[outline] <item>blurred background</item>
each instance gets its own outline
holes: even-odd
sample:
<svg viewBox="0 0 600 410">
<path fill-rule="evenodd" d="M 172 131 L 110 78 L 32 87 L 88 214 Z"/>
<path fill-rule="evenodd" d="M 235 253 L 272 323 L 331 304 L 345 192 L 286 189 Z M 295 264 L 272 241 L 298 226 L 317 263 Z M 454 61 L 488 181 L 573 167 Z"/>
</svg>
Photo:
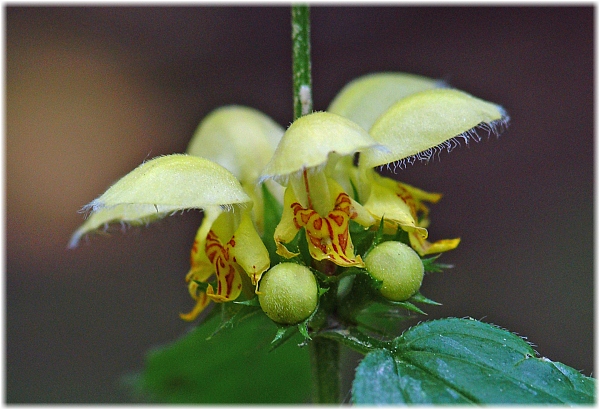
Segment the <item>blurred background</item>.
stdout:
<svg viewBox="0 0 600 410">
<path fill-rule="evenodd" d="M 143 228 L 92 236 L 73 251 L 65 248 L 71 234 L 83 221 L 79 209 L 148 157 L 184 151 L 199 121 L 213 109 L 224 104 L 244 104 L 262 110 L 285 127 L 292 121 L 290 7 L 44 7 L 6 6 L 6 400 L 10 402 L 116 403 L 133 400 L 119 385 L 119 376 L 142 368 L 147 349 L 172 341 L 190 328 L 177 315 L 193 306 L 184 283 L 191 246 L 201 215 L 192 211 Z M 470 316 L 501 326 L 528 338 L 542 355 L 592 375 L 594 363 L 593 151 L 594 147 L 593 67 L 594 7 L 407 7 L 396 5 L 383 7 L 312 7 L 312 49 L 315 110 L 323 110 L 344 84 L 360 75 L 377 71 L 404 71 L 442 79 L 453 86 L 504 106 L 512 118 L 508 132 L 453 151 L 426 165 L 420 163 L 399 172 L 398 179 L 423 189 L 445 193 L 441 202 L 432 207 L 431 240 L 461 236 L 461 246 L 440 259 L 456 268 L 426 277 L 422 292 L 444 306 L 428 308 L 429 318 Z"/>
</svg>

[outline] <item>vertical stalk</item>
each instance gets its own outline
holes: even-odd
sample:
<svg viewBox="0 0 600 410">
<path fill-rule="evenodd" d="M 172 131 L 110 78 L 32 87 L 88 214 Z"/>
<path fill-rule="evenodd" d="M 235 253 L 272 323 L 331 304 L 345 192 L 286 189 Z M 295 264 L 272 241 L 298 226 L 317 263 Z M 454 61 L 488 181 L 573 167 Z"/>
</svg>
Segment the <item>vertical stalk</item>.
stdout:
<svg viewBox="0 0 600 410">
<path fill-rule="evenodd" d="M 313 383 L 313 402 L 319 404 L 337 404 L 341 403 L 340 376 L 340 346 L 338 342 L 333 340 L 321 337 L 316 337 L 310 343 L 310 354 Z"/>
<path fill-rule="evenodd" d="M 311 370 L 313 382 L 313 402 L 319 404 L 341 404 L 341 379 L 340 356 L 340 345 L 338 341 L 323 337 L 315 336 L 309 343 L 310 350 Z M 328 291 L 321 296 L 317 313 L 311 322 L 311 327 L 318 329 L 327 328 L 330 314 L 337 306 L 337 283 L 331 283 Z"/>
<path fill-rule="evenodd" d="M 302 116 L 312 112 L 312 87 L 311 68 L 310 45 L 310 11 L 308 5 L 294 5 L 292 8 L 292 42 L 293 64 L 293 84 L 294 106 L 294 120 Z"/>
<path fill-rule="evenodd" d="M 312 112 L 313 105 L 312 100 L 312 85 L 310 47 L 310 11 L 308 5 L 294 5 L 291 13 L 292 35 L 293 71 L 294 120 Z M 310 343 L 310 351 L 313 385 L 313 402 L 320 404 L 341 404 L 340 375 L 340 346 L 338 342 L 330 339 L 315 337 Z M 325 323 L 327 314 L 331 309 L 335 309 L 335 300 L 336 294 L 335 289 L 330 289 L 321 299 Z"/>
</svg>

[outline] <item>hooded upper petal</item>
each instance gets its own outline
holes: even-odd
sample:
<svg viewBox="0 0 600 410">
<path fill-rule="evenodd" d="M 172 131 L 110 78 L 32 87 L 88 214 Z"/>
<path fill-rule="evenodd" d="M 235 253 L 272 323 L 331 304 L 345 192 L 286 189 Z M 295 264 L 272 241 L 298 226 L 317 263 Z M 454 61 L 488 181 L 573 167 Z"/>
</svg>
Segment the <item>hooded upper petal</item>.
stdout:
<svg viewBox="0 0 600 410">
<path fill-rule="evenodd" d="M 155 158 L 142 164 L 115 183 L 106 192 L 83 208 L 84 211 L 92 211 L 89 219 L 75 233 L 71 239 L 70 246 L 75 246 L 82 235 L 111 222 L 138 223 L 149 222 L 168 215 L 178 210 L 211 208 L 216 206 L 225 207 L 235 204 L 244 204 L 251 201 L 238 181 L 229 171 L 217 164 L 206 159 L 182 154 L 175 154 Z"/>
<path fill-rule="evenodd" d="M 367 148 L 376 146 L 377 144 L 362 127 L 348 119 L 338 115 L 326 112 L 316 112 L 297 119 L 287 130 L 283 136 L 273 156 L 262 172 L 261 180 L 273 179 L 285 185 L 290 175 L 297 174 L 308 168 L 324 166 L 332 153 L 342 156 L 349 155 Z"/>
<path fill-rule="evenodd" d="M 284 133 L 284 129 L 267 115 L 255 109 L 243 106 L 231 105 L 218 108 L 205 117 L 199 125 L 190 142 L 186 151 L 191 155 L 203 157 L 215 162 L 229 170 L 241 182 L 243 187 L 254 203 L 252 214 L 257 229 L 262 233 L 263 225 L 263 201 L 261 189 L 257 182 L 260 172 L 271 158 L 279 141 Z M 283 190 L 281 186 L 269 180 L 268 187 L 270 192 L 281 202 L 283 197 Z"/>
<path fill-rule="evenodd" d="M 102 195 L 83 208 L 95 211 L 120 205 L 127 205 L 133 210 L 137 208 L 145 209 L 148 204 L 154 206 L 158 212 L 165 210 L 180 210 L 196 208 L 200 209 L 212 205 L 226 205 L 250 202 L 239 181 L 227 170 L 221 166 L 207 159 L 181 154 L 175 154 L 155 158 L 142 164 L 115 183 Z"/>
<path fill-rule="evenodd" d="M 508 117 L 502 107 L 482 100 L 460 91 L 452 89 L 432 89 L 413 94 L 399 101 L 380 116 L 370 130 L 372 138 L 386 147 L 388 151 L 371 149 L 362 153 L 359 166 L 370 168 L 409 158 L 428 159 L 441 149 L 452 150 L 458 143 L 457 138 L 463 138 L 467 143 L 470 138 L 478 138 L 473 129 L 479 126 L 487 129 L 491 132 L 496 132 L 498 127 L 503 125 L 508 121 Z"/>
<path fill-rule="evenodd" d="M 268 116 L 257 110 L 247 107 L 234 105 L 219 108 L 210 113 L 199 125 L 186 150 L 189 154 L 206 158 L 221 165 L 233 173 L 236 178 L 244 184 L 248 183 L 255 184 L 260 172 L 270 159 L 284 132 L 283 128 Z"/>
<path fill-rule="evenodd" d="M 369 74 L 358 78 L 347 84 L 338 94 L 331 103 L 327 111 L 349 118 L 366 130 L 370 129 L 380 115 L 401 99 L 411 94 L 441 86 L 442 82 L 413 74 L 389 72 Z"/>
</svg>

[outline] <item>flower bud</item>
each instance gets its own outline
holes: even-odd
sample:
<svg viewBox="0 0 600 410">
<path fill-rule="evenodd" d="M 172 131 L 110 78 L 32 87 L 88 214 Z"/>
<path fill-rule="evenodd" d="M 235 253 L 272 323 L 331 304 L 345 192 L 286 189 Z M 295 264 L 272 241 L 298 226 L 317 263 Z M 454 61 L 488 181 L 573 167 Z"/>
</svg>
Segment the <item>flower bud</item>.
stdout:
<svg viewBox="0 0 600 410">
<path fill-rule="evenodd" d="M 421 286 L 424 274 L 424 266 L 418 254 L 410 247 L 404 243 L 392 241 L 388 241 L 382 243 L 369 252 L 364 261 L 367 269 L 372 277 L 383 282 L 380 291 L 383 297 L 393 301 L 402 301 L 406 300 L 416 293 Z"/>
<path fill-rule="evenodd" d="M 307 267 L 294 263 L 279 263 L 264 274 L 260 282 L 258 295 L 260 306 L 267 316 L 277 323 L 286 324 L 295 324 L 309 317 L 317 307 L 318 291 L 316 280 L 312 272 Z"/>
</svg>

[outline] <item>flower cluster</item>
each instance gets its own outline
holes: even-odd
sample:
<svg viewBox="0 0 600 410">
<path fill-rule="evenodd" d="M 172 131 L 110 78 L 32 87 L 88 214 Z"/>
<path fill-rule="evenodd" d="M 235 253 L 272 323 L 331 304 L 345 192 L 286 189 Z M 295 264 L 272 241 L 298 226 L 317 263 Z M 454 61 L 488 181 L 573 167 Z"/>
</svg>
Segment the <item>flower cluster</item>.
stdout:
<svg viewBox="0 0 600 410">
<path fill-rule="evenodd" d="M 460 239 L 428 240 L 429 209 L 426 204 L 439 202 L 441 194 L 430 193 L 381 175 L 376 170 L 383 166 L 402 167 L 417 160 L 427 161 L 443 150 L 450 151 L 462 141 L 479 140 L 478 129 L 497 134 L 509 119 L 502 108 L 424 77 L 399 73 L 383 73 L 364 76 L 348 84 L 325 112 L 314 112 L 298 119 L 286 130 L 262 113 L 246 107 L 228 106 L 215 110 L 201 122 L 185 154 L 166 155 L 147 161 L 125 176 L 83 209 L 91 215 L 72 237 L 71 246 L 75 246 L 83 235 L 115 222 L 131 224 L 147 223 L 181 210 L 202 209 L 204 216 L 191 250 L 191 268 L 185 279 L 196 305 L 181 318 L 194 321 L 211 301 L 219 303 L 234 301 L 244 292 L 251 298 L 254 292 L 260 295 L 261 305 L 269 317 L 278 318 L 281 314 L 266 307 L 267 303 L 285 311 L 300 296 L 291 296 L 294 287 L 307 286 L 312 294 L 302 306 L 304 313 L 290 322 L 305 319 L 316 308 L 318 287 L 310 274 L 318 271 L 331 278 L 352 267 L 371 274 L 373 278 L 384 282 L 383 295 L 392 299 L 402 273 L 396 267 L 411 266 L 411 291 L 401 290 L 401 299 L 407 299 L 419 289 L 422 277 L 420 257 L 455 249 Z M 357 229 L 366 231 L 381 231 L 387 234 L 406 233 L 408 246 L 391 245 L 368 256 L 357 252 L 353 243 L 353 232 Z M 281 218 L 271 237 L 265 237 L 265 202 L 263 184 L 282 207 Z M 292 266 L 298 262 L 297 235 L 303 235 L 312 262 L 300 269 Z M 283 299 L 268 299 L 260 284 L 266 277 Z M 393 279 L 385 279 L 388 270 L 399 271 Z M 280 259 L 275 262 L 267 247 L 272 247 Z M 287 323 L 285 315 L 277 321 Z"/>
</svg>

